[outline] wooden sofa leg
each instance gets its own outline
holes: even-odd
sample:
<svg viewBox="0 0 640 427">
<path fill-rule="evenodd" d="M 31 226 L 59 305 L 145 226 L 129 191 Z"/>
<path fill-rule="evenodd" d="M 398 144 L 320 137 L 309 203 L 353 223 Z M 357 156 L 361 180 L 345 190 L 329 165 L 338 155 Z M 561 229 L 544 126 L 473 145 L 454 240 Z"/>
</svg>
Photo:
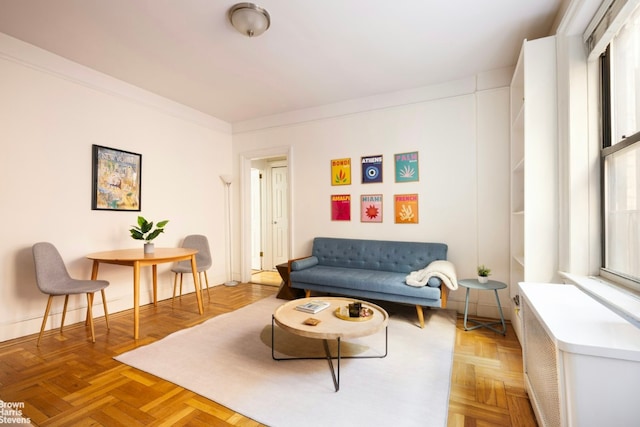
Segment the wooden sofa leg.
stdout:
<svg viewBox="0 0 640 427">
<path fill-rule="evenodd" d="M 424 315 L 422 306 L 418 305 L 416 305 L 416 308 L 419 321 L 421 329 L 422 328 L 424 328 Z"/>
<path fill-rule="evenodd" d="M 305 297 L 308 298 L 311 296 L 311 290 L 305 290 Z"/>
</svg>

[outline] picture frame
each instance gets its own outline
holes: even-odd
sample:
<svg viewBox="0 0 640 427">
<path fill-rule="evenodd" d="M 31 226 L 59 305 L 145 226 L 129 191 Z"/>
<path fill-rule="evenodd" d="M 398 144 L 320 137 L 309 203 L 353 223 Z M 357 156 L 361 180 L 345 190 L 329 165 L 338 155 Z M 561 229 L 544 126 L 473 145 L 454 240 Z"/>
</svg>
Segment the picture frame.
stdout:
<svg viewBox="0 0 640 427">
<path fill-rule="evenodd" d="M 335 194 L 331 196 L 331 221 L 351 221 L 351 194 Z"/>
<path fill-rule="evenodd" d="M 383 223 L 383 194 L 364 194 L 360 196 L 361 218 L 361 222 L 366 223 Z"/>
<path fill-rule="evenodd" d="M 419 166 L 418 151 L 413 152 L 399 153 L 394 155 L 395 171 L 395 179 L 396 183 L 409 182 L 415 182 L 419 181 Z"/>
<path fill-rule="evenodd" d="M 361 168 L 362 182 L 363 184 L 376 183 L 383 183 L 382 171 L 383 159 L 383 155 L 379 155 L 369 156 L 365 156 L 361 157 Z"/>
<path fill-rule="evenodd" d="M 350 185 L 351 183 L 351 158 L 343 158 L 339 159 L 335 159 L 331 160 L 331 186 Z"/>
<path fill-rule="evenodd" d="M 92 189 L 91 206 L 92 210 L 129 211 L 141 211 L 141 179 L 142 155 L 138 153 L 92 144 Z"/>
<path fill-rule="evenodd" d="M 419 219 L 419 214 L 418 209 L 419 205 L 418 200 L 418 193 L 412 194 L 398 194 L 394 195 L 394 208 L 395 224 L 417 224 Z"/>
</svg>

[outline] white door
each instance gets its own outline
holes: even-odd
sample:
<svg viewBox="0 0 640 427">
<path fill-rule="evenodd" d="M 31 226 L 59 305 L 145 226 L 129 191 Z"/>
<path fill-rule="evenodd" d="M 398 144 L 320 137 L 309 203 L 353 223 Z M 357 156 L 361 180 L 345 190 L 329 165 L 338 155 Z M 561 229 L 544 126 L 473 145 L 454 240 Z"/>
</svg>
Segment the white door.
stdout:
<svg viewBox="0 0 640 427">
<path fill-rule="evenodd" d="M 271 268 L 275 269 L 275 266 L 288 261 L 288 206 L 287 201 L 288 199 L 287 166 L 278 166 L 271 169 L 272 185 L 272 264 Z"/>
</svg>

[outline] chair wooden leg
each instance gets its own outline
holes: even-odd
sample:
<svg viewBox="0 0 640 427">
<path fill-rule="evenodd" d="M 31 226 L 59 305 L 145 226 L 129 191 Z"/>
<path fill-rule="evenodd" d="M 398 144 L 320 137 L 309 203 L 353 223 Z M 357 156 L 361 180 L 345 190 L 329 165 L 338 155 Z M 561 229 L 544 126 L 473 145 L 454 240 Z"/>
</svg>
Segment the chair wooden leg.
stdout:
<svg viewBox="0 0 640 427">
<path fill-rule="evenodd" d="M 206 287 L 208 295 L 209 299 L 210 298 L 209 285 L 208 276 L 206 271 L 204 271 L 204 275 L 205 279 Z M 199 282 L 202 283 L 202 281 Z"/>
<path fill-rule="evenodd" d="M 89 319 L 89 324 L 91 332 L 91 338 L 93 343 L 95 343 L 95 334 L 93 321 L 92 310 L 93 298 L 94 294 L 92 293 L 87 293 L 87 300 L 88 304 L 87 311 L 87 316 Z"/>
<path fill-rule="evenodd" d="M 173 295 L 172 299 L 175 300 L 176 292 L 177 283 L 178 273 L 174 273 L 174 280 Z"/>
<path fill-rule="evenodd" d="M 69 295 L 65 295 L 65 298 L 63 310 L 61 324 L 60 329 L 60 333 L 62 333 L 65 320 L 68 303 Z"/>
<path fill-rule="evenodd" d="M 183 273 L 180 273 L 180 296 L 182 296 L 182 292 L 183 278 Z"/>
<path fill-rule="evenodd" d="M 106 323 L 107 329 L 110 329 L 109 322 L 107 306 L 107 305 L 104 288 L 103 290 L 102 288 L 101 293 L 103 303 L 105 319 Z"/>
<path fill-rule="evenodd" d="M 40 341 L 45 328 L 46 323 L 52 303 L 53 297 L 51 294 L 48 298 L 48 300 L 43 319 L 39 336 L 36 345 L 39 346 Z"/>
<path fill-rule="evenodd" d="M 419 321 L 421 329 L 422 327 L 423 329 L 425 325 L 424 320 L 424 315 L 422 306 L 418 305 L 416 305 L 416 308 Z"/>
</svg>

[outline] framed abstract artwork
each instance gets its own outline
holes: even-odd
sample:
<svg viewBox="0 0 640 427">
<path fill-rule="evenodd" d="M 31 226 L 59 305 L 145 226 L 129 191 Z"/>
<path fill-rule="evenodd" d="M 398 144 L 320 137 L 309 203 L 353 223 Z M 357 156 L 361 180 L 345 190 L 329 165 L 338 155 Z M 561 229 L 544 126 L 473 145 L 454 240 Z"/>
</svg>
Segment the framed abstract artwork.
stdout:
<svg viewBox="0 0 640 427">
<path fill-rule="evenodd" d="M 141 211 L 141 171 L 142 155 L 135 153 L 97 145 L 92 145 L 92 210 L 137 211 Z"/>
</svg>

